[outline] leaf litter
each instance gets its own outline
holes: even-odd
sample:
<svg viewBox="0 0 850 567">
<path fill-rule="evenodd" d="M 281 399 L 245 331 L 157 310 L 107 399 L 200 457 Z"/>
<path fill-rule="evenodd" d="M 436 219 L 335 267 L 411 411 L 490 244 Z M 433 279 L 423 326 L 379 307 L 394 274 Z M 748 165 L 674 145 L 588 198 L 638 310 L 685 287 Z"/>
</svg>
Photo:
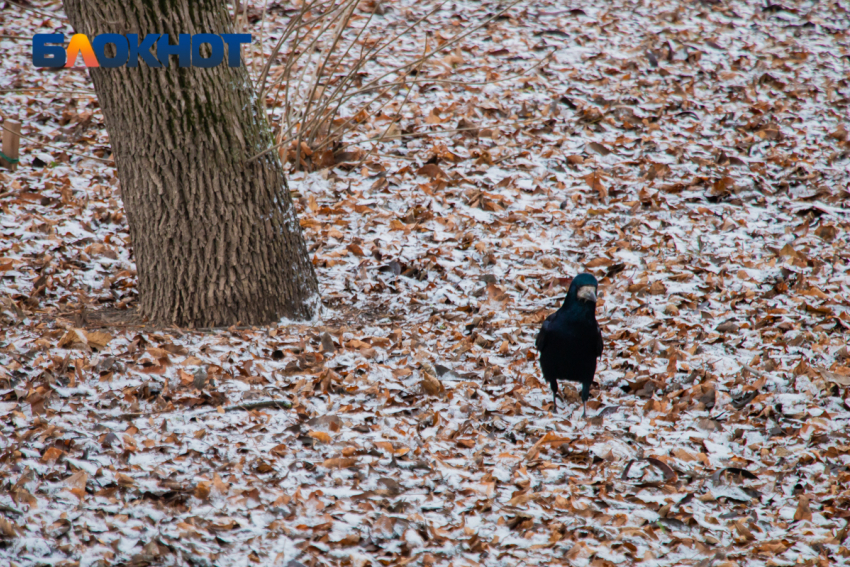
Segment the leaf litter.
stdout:
<svg viewBox="0 0 850 567">
<path fill-rule="evenodd" d="M 0 471 L 0 557 L 14 564 L 317 565 L 482 565 L 563 564 L 600 567 L 626 562 L 659 565 L 826 565 L 847 563 L 850 388 L 848 238 L 848 8 L 840 3 L 646 2 L 596 4 L 523 3 L 417 70 L 417 84 L 390 92 L 364 116 L 331 168 L 289 176 L 299 215 L 322 285 L 324 313 L 313 323 L 198 331 L 148 327 L 135 316 L 135 267 L 114 168 L 81 155 L 110 159 L 108 140 L 87 74 L 76 68 L 48 74 L 31 68 L 27 38 L 36 33 L 69 33 L 58 3 L 40 2 L 35 13 L 8 3 L 0 13 L 2 116 L 21 119 L 26 137 L 19 172 L 0 172 Z M 600 279 L 599 317 L 606 343 L 585 423 L 575 390 L 566 389 L 568 406 L 553 415 L 532 344 L 540 322 L 559 305 L 573 275 L 587 269 Z M 372 18 L 363 45 L 403 28 L 438 4 L 363 2 L 356 15 Z M 493 1 L 444 3 L 425 23 L 436 42 L 501 10 Z M 363 69 L 365 82 L 423 51 L 425 27 L 405 35 Z M 248 17 L 274 43 L 288 12 L 273 2 L 264 17 Z M 551 50 L 551 60 L 529 76 L 477 85 L 520 72 Z M 396 137 L 363 144 L 392 123 Z"/>
</svg>

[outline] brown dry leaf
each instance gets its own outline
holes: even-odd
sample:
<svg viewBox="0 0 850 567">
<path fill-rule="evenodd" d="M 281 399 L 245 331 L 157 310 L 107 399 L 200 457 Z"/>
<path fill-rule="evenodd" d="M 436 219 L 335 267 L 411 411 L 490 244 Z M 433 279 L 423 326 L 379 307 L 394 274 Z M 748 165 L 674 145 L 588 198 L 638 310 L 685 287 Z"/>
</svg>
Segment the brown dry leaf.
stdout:
<svg viewBox="0 0 850 567">
<path fill-rule="evenodd" d="M 58 460 L 64 453 L 63 451 L 55 447 L 49 447 L 45 452 L 41 458 L 41 462 L 47 464 L 51 464 Z"/>
<path fill-rule="evenodd" d="M 750 529 L 746 527 L 742 521 L 739 520 L 734 522 L 734 526 L 736 530 L 743 539 L 750 541 L 756 539 L 755 535 L 754 535 Z"/>
<path fill-rule="evenodd" d="M 146 352 L 151 355 L 154 359 L 167 358 L 171 354 L 168 350 L 161 348 L 154 347 L 146 348 Z"/>
<path fill-rule="evenodd" d="M 815 235 L 824 240 L 830 242 L 836 238 L 838 232 L 835 226 L 829 224 L 825 224 L 818 227 L 815 231 Z"/>
<path fill-rule="evenodd" d="M 87 343 L 85 331 L 81 329 L 72 329 L 67 331 L 57 344 L 57 348 L 75 348 L 84 347 Z"/>
<path fill-rule="evenodd" d="M 682 448 L 675 448 L 670 452 L 679 459 L 686 462 L 691 462 L 699 459 L 695 455 Z"/>
<path fill-rule="evenodd" d="M 361 256 L 361 258 L 365 254 L 363 250 L 359 245 L 352 243 L 346 246 L 347 250 L 348 250 L 357 256 Z"/>
<path fill-rule="evenodd" d="M 590 142 L 588 145 L 589 148 L 595 152 L 603 156 L 606 156 L 612 153 L 609 149 L 602 144 L 597 142 Z"/>
<path fill-rule="evenodd" d="M 356 458 L 350 458 L 342 457 L 340 458 L 333 458 L 327 459 L 322 463 L 322 467 L 331 469 L 338 468 L 346 468 L 354 466 L 358 463 Z"/>
<path fill-rule="evenodd" d="M 765 140 L 777 141 L 782 139 L 782 135 L 780 130 L 778 126 L 774 124 L 770 124 L 756 132 L 756 135 Z"/>
<path fill-rule="evenodd" d="M 441 381 L 436 377 L 427 372 L 423 371 L 422 374 L 423 379 L 420 384 L 423 392 L 429 395 L 437 396 L 442 394 L 446 391 Z"/>
<path fill-rule="evenodd" d="M 591 548 L 582 542 L 577 542 L 566 554 L 564 557 L 569 561 L 573 562 L 580 558 L 585 559 L 591 556 L 593 552 Z"/>
<path fill-rule="evenodd" d="M 544 436 L 540 438 L 530 450 L 529 450 L 525 456 L 525 460 L 531 460 L 537 457 L 541 446 L 547 444 L 556 447 L 569 442 L 569 438 L 563 437 L 551 432 L 547 432 Z"/>
<path fill-rule="evenodd" d="M 541 493 L 521 493 L 514 496 L 509 500 L 508 504 L 512 506 L 521 506 L 526 504 L 531 501 L 535 501 L 541 498 L 544 495 Z"/>
<path fill-rule="evenodd" d="M 664 412 L 666 408 L 666 403 L 661 400 L 651 399 L 646 402 L 644 406 L 644 416 L 654 412 Z"/>
<path fill-rule="evenodd" d="M 488 300 L 496 303 L 502 306 L 511 299 L 510 298 L 505 289 L 498 285 L 492 282 L 487 284 L 487 288 Z"/>
<path fill-rule="evenodd" d="M 844 141 L 848 139 L 848 131 L 844 124 L 840 124 L 836 129 L 828 134 L 833 138 L 840 141 Z"/>
<path fill-rule="evenodd" d="M 448 175 L 437 165 L 432 163 L 424 165 L 418 169 L 416 173 L 420 175 L 424 175 L 429 177 L 434 180 L 439 179 L 449 179 Z"/>
<path fill-rule="evenodd" d="M 196 486 L 194 492 L 194 496 L 202 500 L 206 500 L 209 496 L 211 491 L 211 483 L 208 481 L 200 481 Z"/>
<path fill-rule="evenodd" d="M 832 382 L 841 386 L 846 387 L 850 387 L 850 375 L 841 374 L 837 372 L 828 371 L 823 369 L 818 369 L 822 377 L 829 382 Z"/>
<path fill-rule="evenodd" d="M 780 257 L 799 258 L 800 256 L 790 244 L 785 244 L 779 252 L 778 254 Z"/>
<path fill-rule="evenodd" d="M 311 212 L 315 213 L 319 210 L 319 206 L 316 200 L 314 194 L 313 196 L 312 194 L 308 196 L 307 201 L 308 208 Z"/>
<path fill-rule="evenodd" d="M 676 482 L 678 479 L 678 475 L 668 464 L 664 462 L 660 459 L 655 457 L 647 457 L 645 460 L 660 470 L 664 476 L 665 482 Z"/>
<path fill-rule="evenodd" d="M 803 305 L 804 310 L 808 312 L 823 315 L 832 315 L 833 311 L 830 307 L 824 306 L 817 306 L 804 302 Z"/>
<path fill-rule="evenodd" d="M 357 533 L 352 533 L 347 535 L 337 542 L 336 543 L 342 546 L 347 546 L 345 547 L 357 545 L 360 541 L 360 535 Z"/>
<path fill-rule="evenodd" d="M 465 61 L 462 55 L 460 48 L 457 48 L 454 52 L 440 59 L 449 66 L 461 65 Z"/>
<path fill-rule="evenodd" d="M 667 293 L 667 289 L 663 282 L 659 280 L 652 283 L 649 288 L 649 293 L 653 295 L 664 295 Z"/>
<path fill-rule="evenodd" d="M 128 475 L 120 472 L 116 474 L 116 480 L 120 487 L 128 488 L 135 486 L 135 480 Z"/>
<path fill-rule="evenodd" d="M 226 495 L 229 491 L 229 484 L 224 482 L 221 478 L 218 473 L 215 473 L 212 482 L 212 486 L 218 493 L 222 495 Z"/>
<path fill-rule="evenodd" d="M 81 348 L 88 346 L 99 349 L 105 347 L 112 338 L 108 333 L 102 332 L 87 332 L 82 329 L 72 329 L 68 330 L 56 346 L 60 348 Z"/>
<path fill-rule="evenodd" d="M 399 447 L 395 447 L 392 443 L 386 442 L 376 442 L 375 446 L 397 456 L 401 456 L 407 454 L 411 448 L 403 446 Z M 353 454 L 354 450 L 353 448 L 346 448 L 351 449 L 350 453 Z M 344 449 L 343 454 L 346 455 L 346 451 Z"/>
<path fill-rule="evenodd" d="M 85 488 L 87 483 L 88 477 L 87 472 L 80 470 L 69 477 L 65 480 L 65 484 L 69 487 L 70 492 L 77 496 L 80 500 L 84 500 L 86 496 Z"/>
<path fill-rule="evenodd" d="M 598 193 L 600 198 L 604 200 L 608 197 L 608 192 L 601 180 L 601 177 L 598 172 L 595 172 L 584 176 L 584 180 L 590 188 Z"/>
<path fill-rule="evenodd" d="M 66 485 L 72 488 L 85 488 L 87 482 L 88 476 L 86 472 L 82 470 L 79 470 L 64 481 Z"/>
<path fill-rule="evenodd" d="M 326 432 L 320 431 L 312 431 L 308 433 L 308 436 L 321 442 L 322 443 L 330 443 L 331 439 L 330 435 Z"/>
<path fill-rule="evenodd" d="M 101 349 L 107 346 L 112 339 L 112 337 L 109 333 L 101 331 L 96 331 L 94 332 L 87 332 L 85 333 L 88 345 L 91 347 Z"/>
<path fill-rule="evenodd" d="M 789 547 L 789 545 L 782 541 L 771 541 L 769 542 L 762 542 L 758 543 L 756 550 L 762 553 L 773 555 L 780 555 L 786 551 Z"/>
<path fill-rule="evenodd" d="M 13 489 L 9 492 L 12 496 L 13 501 L 19 503 L 23 503 L 29 506 L 34 509 L 38 507 L 38 502 L 37 498 L 25 489 L 21 487 L 22 488 Z M 74 489 L 70 490 L 73 492 Z"/>
<path fill-rule="evenodd" d="M 711 188 L 710 194 L 717 196 L 725 194 L 734 189 L 735 185 L 734 181 L 730 176 L 725 176 L 714 181 Z"/>
<path fill-rule="evenodd" d="M 810 501 L 808 497 L 801 495 L 799 499 L 797 508 L 794 515 L 794 521 L 807 521 L 812 520 L 813 515 L 810 509 Z"/>
<path fill-rule="evenodd" d="M 18 526 L 14 523 L 0 516 L 0 537 L 7 539 L 11 539 L 17 537 L 18 533 Z"/>
</svg>

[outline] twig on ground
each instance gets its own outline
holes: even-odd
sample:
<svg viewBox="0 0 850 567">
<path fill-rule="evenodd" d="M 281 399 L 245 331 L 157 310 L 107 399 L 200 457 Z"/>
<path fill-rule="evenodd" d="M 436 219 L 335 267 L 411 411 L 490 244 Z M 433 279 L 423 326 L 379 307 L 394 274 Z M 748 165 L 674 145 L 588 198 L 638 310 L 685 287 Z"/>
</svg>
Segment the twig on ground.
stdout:
<svg viewBox="0 0 850 567">
<path fill-rule="evenodd" d="M 292 403 L 286 400 L 262 400 L 231 405 L 224 407 L 224 412 L 239 411 L 250 411 L 260 409 L 292 409 Z M 140 418 L 145 417 L 159 416 L 176 412 L 180 410 L 176 409 L 172 411 L 154 412 L 134 412 L 121 414 L 113 418 L 122 421 L 129 421 Z M 193 416 L 202 415 L 208 413 L 217 412 L 219 408 L 205 408 L 192 414 Z M 100 416 L 104 419 L 108 419 L 111 416 Z"/>
<path fill-rule="evenodd" d="M 64 90 L 52 89 L 30 88 L 23 88 L 19 89 L 0 89 L 0 92 L 7 93 L 14 93 L 33 92 L 40 93 L 42 92 L 47 93 L 70 94 L 85 94 L 93 96 L 97 96 L 94 91 L 84 90 Z"/>
<path fill-rule="evenodd" d="M 96 160 L 105 163 L 112 163 L 112 160 L 109 160 L 92 156 L 78 152 L 62 148 L 41 142 L 39 142 L 31 138 L 21 135 L 20 134 L 20 138 L 39 144 L 44 147 L 46 147 L 72 154 L 88 159 Z M 0 125 L 0 128 L 7 131 L 11 131 L 3 125 Z"/>
</svg>

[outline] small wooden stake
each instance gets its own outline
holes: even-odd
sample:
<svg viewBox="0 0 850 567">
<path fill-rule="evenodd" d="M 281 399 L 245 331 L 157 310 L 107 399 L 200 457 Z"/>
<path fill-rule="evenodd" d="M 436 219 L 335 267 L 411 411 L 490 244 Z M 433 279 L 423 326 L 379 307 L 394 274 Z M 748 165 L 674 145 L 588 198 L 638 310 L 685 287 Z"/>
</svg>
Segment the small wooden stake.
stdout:
<svg viewBox="0 0 850 567">
<path fill-rule="evenodd" d="M 18 165 L 21 127 L 21 123 L 18 121 L 7 119 L 2 123 L 3 130 L 2 141 L 2 153 L 7 159 L 0 155 L 0 164 L 12 171 L 16 170 Z"/>
</svg>

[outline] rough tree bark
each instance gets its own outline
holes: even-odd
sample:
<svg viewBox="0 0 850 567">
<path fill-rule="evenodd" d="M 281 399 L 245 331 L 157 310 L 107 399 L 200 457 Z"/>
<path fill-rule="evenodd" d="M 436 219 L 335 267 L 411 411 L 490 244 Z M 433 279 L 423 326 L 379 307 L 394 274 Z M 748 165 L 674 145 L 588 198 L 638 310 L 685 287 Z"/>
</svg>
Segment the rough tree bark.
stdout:
<svg viewBox="0 0 850 567">
<path fill-rule="evenodd" d="M 199 327 L 267 323 L 284 317 L 310 318 L 318 302 L 318 286 L 279 159 L 274 152 L 249 163 L 248 158 L 273 144 L 270 130 L 256 98 L 246 67 L 228 67 L 226 45 L 224 64 L 211 68 L 179 68 L 177 56 L 171 56 L 168 68 L 150 68 L 140 58 L 138 67 L 91 68 L 91 75 L 111 141 L 136 260 L 141 313 L 157 323 Z M 233 33 L 224 0 L 64 0 L 65 10 L 76 32 L 92 37 L 105 33 L 168 34 L 174 44 L 179 34 Z"/>
</svg>

